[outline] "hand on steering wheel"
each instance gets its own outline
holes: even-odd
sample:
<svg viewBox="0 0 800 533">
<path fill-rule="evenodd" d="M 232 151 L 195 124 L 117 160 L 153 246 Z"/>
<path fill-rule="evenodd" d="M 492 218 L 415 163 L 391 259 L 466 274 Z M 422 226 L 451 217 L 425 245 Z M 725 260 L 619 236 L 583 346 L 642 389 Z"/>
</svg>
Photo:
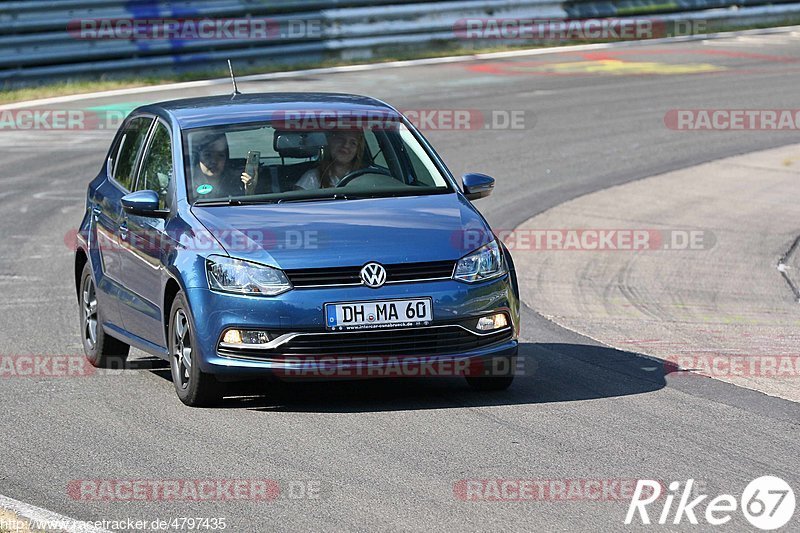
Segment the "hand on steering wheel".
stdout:
<svg viewBox="0 0 800 533">
<path fill-rule="evenodd" d="M 358 177 L 368 173 L 379 174 L 394 177 L 389 170 L 377 166 L 372 165 L 352 171 L 343 176 L 336 186 L 337 188 L 346 186 L 348 184 L 353 180 Z"/>
</svg>

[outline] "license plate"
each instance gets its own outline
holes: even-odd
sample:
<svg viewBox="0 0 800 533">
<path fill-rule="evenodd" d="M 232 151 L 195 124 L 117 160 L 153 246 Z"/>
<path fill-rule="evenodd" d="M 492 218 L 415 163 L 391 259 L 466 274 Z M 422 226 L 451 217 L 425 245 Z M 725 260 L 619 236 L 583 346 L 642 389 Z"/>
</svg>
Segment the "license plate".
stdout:
<svg viewBox="0 0 800 533">
<path fill-rule="evenodd" d="M 327 329 L 345 330 L 354 329 L 370 329 L 424 325 L 428 325 L 432 320 L 432 298 L 417 298 L 415 299 L 407 299 L 355 302 L 325 304 L 325 316 Z"/>
</svg>

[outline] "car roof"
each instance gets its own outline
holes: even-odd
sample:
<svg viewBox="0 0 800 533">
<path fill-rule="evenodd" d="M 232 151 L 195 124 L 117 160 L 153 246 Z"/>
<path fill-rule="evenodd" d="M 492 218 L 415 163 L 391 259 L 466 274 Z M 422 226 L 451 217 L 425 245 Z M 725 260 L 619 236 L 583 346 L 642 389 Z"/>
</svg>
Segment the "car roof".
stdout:
<svg viewBox="0 0 800 533">
<path fill-rule="evenodd" d="M 268 120 L 277 112 L 296 111 L 316 111 L 354 113 L 379 113 L 383 115 L 399 116 L 396 110 L 382 101 L 364 96 L 340 93 L 300 92 L 283 92 L 281 93 L 263 93 L 211 96 L 173 100 L 150 104 L 137 108 L 134 112 L 146 112 L 173 117 L 182 129 Z"/>
</svg>

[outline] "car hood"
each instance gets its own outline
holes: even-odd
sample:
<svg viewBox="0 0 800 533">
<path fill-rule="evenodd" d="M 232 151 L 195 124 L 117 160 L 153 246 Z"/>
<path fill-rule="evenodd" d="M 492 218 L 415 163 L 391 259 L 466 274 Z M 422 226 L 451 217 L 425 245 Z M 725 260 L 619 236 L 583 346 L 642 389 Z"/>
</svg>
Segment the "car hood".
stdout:
<svg viewBox="0 0 800 533">
<path fill-rule="evenodd" d="M 192 213 L 232 256 L 284 269 L 317 268 L 344 266 L 359 266 L 371 261 L 387 264 L 400 263 L 455 260 L 478 248 L 493 238 L 484 220 L 470 203 L 460 195 L 453 193 L 420 196 L 239 206 L 209 207 L 193 206 Z"/>
</svg>

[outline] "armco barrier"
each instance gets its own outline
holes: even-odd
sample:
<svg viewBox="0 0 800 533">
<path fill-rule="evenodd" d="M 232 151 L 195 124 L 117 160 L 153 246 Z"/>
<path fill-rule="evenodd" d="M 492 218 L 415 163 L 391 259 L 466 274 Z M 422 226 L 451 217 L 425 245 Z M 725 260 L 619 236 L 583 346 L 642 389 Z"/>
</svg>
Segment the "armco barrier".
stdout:
<svg viewBox="0 0 800 533">
<path fill-rule="evenodd" d="M 57 79 L 122 75 L 147 75 L 205 70 L 224 66 L 224 59 L 231 58 L 239 66 L 282 64 L 306 64 L 332 58 L 370 57 L 375 53 L 425 47 L 440 42 L 459 42 L 454 26 L 459 19 L 492 17 L 547 20 L 571 18 L 650 17 L 668 20 L 710 20 L 732 26 L 756 23 L 779 23 L 800 18 L 800 3 L 760 0 L 473 0 L 447 1 L 425 0 L 402 1 L 396 0 L 225 0 L 161 2 L 152 0 L 53 0 L 49 1 L 0 1 L 0 84 L 7 87 Z M 82 19 L 159 19 L 179 19 L 267 19 L 281 38 L 252 39 L 134 40 L 95 40 L 78 38 L 67 27 Z M 315 30 L 293 33 L 288 29 L 300 26 Z M 476 40 L 460 43 L 467 46 L 482 44 Z"/>
</svg>

